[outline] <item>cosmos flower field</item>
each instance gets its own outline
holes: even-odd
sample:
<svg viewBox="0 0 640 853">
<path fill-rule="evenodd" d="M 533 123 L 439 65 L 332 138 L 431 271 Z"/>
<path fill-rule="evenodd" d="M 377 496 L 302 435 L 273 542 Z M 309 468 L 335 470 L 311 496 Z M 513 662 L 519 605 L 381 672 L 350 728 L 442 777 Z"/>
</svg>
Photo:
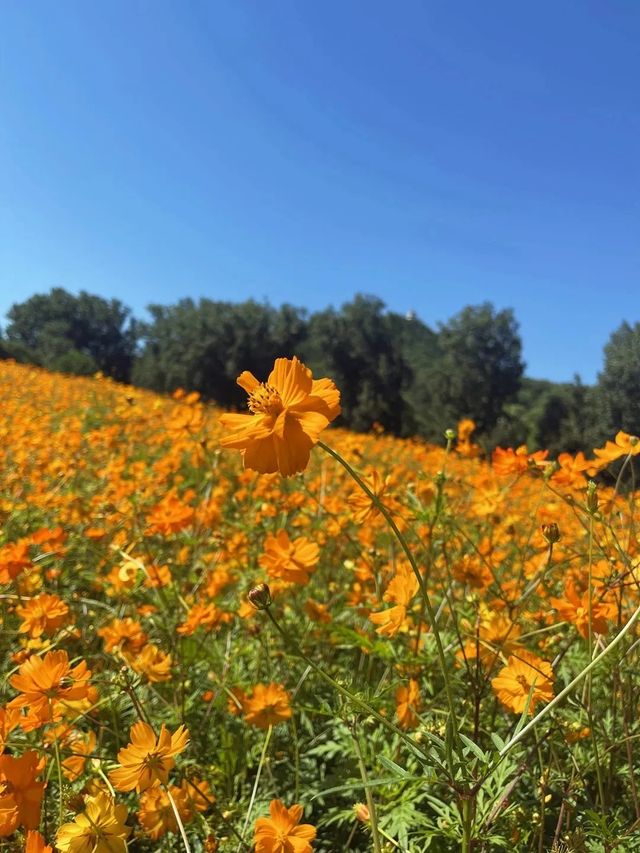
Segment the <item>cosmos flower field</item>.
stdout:
<svg viewBox="0 0 640 853">
<path fill-rule="evenodd" d="M 439 446 L 386 436 L 378 429 L 355 435 L 331 424 L 339 413 L 339 391 L 328 378 L 313 378 L 302 364 L 281 358 L 256 379 L 245 372 L 238 380 L 249 396 L 247 412 L 223 414 L 186 390 L 165 397 L 98 378 L 73 378 L 0 361 L 0 572 L 2 687 L 0 698 L 0 851 L 91 853 L 150 851 L 293 853 L 352 851 L 640 851 L 638 618 L 640 574 L 634 484 L 638 439 L 621 432 L 588 457 L 563 454 L 555 461 L 540 449 L 498 448 L 488 458 L 474 442 L 472 421 L 453 424 Z"/>
</svg>

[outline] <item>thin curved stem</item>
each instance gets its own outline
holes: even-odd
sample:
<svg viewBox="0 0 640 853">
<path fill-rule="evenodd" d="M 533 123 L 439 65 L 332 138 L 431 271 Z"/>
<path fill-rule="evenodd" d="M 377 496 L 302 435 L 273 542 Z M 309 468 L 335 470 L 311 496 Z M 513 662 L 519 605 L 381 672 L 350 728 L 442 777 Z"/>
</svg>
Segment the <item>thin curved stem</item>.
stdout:
<svg viewBox="0 0 640 853">
<path fill-rule="evenodd" d="M 427 613 L 435 642 L 446 693 L 448 705 L 457 744 L 459 748 L 457 717 L 449 676 L 449 668 L 447 664 L 442 641 L 437 625 L 436 617 L 423 576 L 419 569 L 414 556 L 404 536 L 399 529 L 390 512 L 347 461 L 338 453 L 323 442 L 319 440 L 318 445 L 344 467 L 347 472 L 356 483 L 364 492 L 383 516 L 399 543 L 410 565 L 417 580 Z"/>
</svg>

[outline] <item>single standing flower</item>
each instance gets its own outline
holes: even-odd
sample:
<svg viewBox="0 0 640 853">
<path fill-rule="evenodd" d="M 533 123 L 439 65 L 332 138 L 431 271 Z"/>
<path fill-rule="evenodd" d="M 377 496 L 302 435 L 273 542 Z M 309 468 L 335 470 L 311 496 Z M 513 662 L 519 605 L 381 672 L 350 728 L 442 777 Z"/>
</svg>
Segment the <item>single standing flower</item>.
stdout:
<svg viewBox="0 0 640 853">
<path fill-rule="evenodd" d="M 246 698 L 243 702 L 243 709 L 246 722 L 264 729 L 288 719 L 293 715 L 289 703 L 289 694 L 281 684 L 271 683 L 267 685 L 263 684 L 256 685 L 250 698 Z"/>
<path fill-rule="evenodd" d="M 61 826 L 56 836 L 56 848 L 62 853 L 126 853 L 127 847 L 126 840 L 132 829 L 125 825 L 128 811 L 125 805 L 116 805 L 112 797 L 103 791 L 92 797 L 87 797 L 85 801 L 86 807 L 84 812 L 76 816 L 75 820 Z"/>
<path fill-rule="evenodd" d="M 285 530 L 279 530 L 276 536 L 267 536 L 264 545 L 264 551 L 259 560 L 259 564 L 266 570 L 270 578 L 275 578 L 303 585 L 308 583 L 310 579 L 310 573 L 314 570 L 319 559 L 320 550 L 317 544 L 312 542 L 307 537 L 300 537 L 292 541 Z"/>
<path fill-rule="evenodd" d="M 114 787 L 121 791 L 130 791 L 134 789 L 140 792 L 145 790 L 158 780 L 163 783 L 167 782 L 169 772 L 175 764 L 173 757 L 183 751 L 188 743 L 189 734 L 185 726 L 180 726 L 173 735 L 162 725 L 158 738 L 147 723 L 139 721 L 131 728 L 131 743 L 119 751 L 118 756 L 119 767 L 110 772 L 109 777 Z"/>
<path fill-rule="evenodd" d="M 8 683 L 22 694 L 12 700 L 7 707 L 12 708 L 28 707 L 30 715 L 43 723 L 59 718 L 66 703 L 75 702 L 86 698 L 89 691 L 89 681 L 91 674 L 84 660 L 72 668 L 66 651 L 59 650 L 47 653 L 43 658 L 35 654 L 19 667 L 18 673 L 10 678 Z"/>
<path fill-rule="evenodd" d="M 296 804 L 287 809 L 283 802 L 279 800 L 272 800 L 269 807 L 271 817 L 261 817 L 256 820 L 254 836 L 255 853 L 312 853 L 313 848 L 311 843 L 316 836 L 316 828 L 309 824 L 299 824 L 303 810 L 301 805 Z"/>
<path fill-rule="evenodd" d="M 266 383 L 260 383 L 252 373 L 244 371 L 236 381 L 249 395 L 248 406 L 252 414 L 223 414 L 220 419 L 221 426 L 233 432 L 221 440 L 222 446 L 239 450 L 243 453 L 244 466 L 262 473 L 280 472 L 285 477 L 304 471 L 308 463 L 311 449 L 317 442 L 321 433 L 340 413 L 339 392 L 330 379 L 314 380 L 309 369 L 294 356 L 294 359 L 277 358 Z"/>
<path fill-rule="evenodd" d="M 518 652 L 517 656 L 513 655 L 508 658 L 508 663 L 492 681 L 492 686 L 497 696 L 504 705 L 515 713 L 521 714 L 524 710 L 531 694 L 528 711 L 532 712 L 539 702 L 546 704 L 553 698 L 553 671 L 550 663 L 541 659 L 534 654 L 524 649 Z"/>
</svg>

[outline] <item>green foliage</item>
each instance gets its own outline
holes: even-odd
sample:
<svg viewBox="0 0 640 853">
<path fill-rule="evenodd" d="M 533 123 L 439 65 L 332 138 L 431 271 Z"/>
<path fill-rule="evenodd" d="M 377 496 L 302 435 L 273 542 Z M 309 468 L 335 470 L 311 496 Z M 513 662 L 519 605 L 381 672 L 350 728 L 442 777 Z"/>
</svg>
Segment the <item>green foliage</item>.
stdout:
<svg viewBox="0 0 640 853">
<path fill-rule="evenodd" d="M 244 408 L 246 397 L 235 378 L 245 369 L 265 381 L 264 366 L 279 356 L 299 355 L 317 377 L 330 376 L 341 390 L 343 426 L 365 432 L 377 423 L 387 432 L 441 442 L 444 430 L 468 416 L 478 425 L 473 439 L 487 448 L 527 444 L 530 450 L 545 448 L 554 456 L 561 452 L 589 451 L 620 429 L 636 434 L 640 423 L 640 324 L 623 323 L 605 347 L 605 364 L 596 387 L 585 386 L 578 376 L 569 384 L 523 377 L 522 345 L 512 310 L 497 311 L 490 303 L 467 307 L 434 331 L 412 313 L 405 316 L 388 310 L 379 298 L 359 294 L 344 305 L 310 314 L 288 304 L 276 309 L 266 303 L 183 299 L 172 306 L 149 305 L 150 321 L 141 323 L 132 319 L 128 307 L 81 291 L 78 297 L 57 288 L 11 307 L 6 335 L 0 338 L 0 357 L 33 363 L 58 371 L 86 375 L 100 370 L 116 379 L 167 393 L 179 387 L 196 391 L 225 408 Z"/>
<path fill-rule="evenodd" d="M 6 330 L 6 341 L 2 341 L 7 355 L 19 361 L 29 361 L 53 370 L 84 374 L 99 370 L 120 381 L 129 381 L 136 344 L 136 324 L 130 317 L 130 310 L 114 299 L 108 301 L 82 291 L 76 297 L 61 288 L 53 288 L 50 293 L 35 295 L 23 303 L 13 305 L 8 313 L 9 324 Z"/>
<path fill-rule="evenodd" d="M 485 303 L 479 306 L 468 306 L 440 328 L 437 337 L 437 356 L 428 369 L 418 372 L 412 392 L 420 433 L 430 438 L 440 438 L 445 429 L 455 426 L 458 420 L 465 417 L 473 418 L 481 435 L 488 435 L 498 422 L 506 404 L 514 399 L 519 389 L 524 366 L 520 356 L 522 347 L 517 325 L 511 310 L 495 311 L 491 304 Z"/>
<path fill-rule="evenodd" d="M 601 425 L 601 432 L 606 436 L 620 429 L 633 434 L 639 430 L 640 420 L 640 323 L 636 323 L 632 326 L 625 321 L 611 336 L 604 350 L 604 367 L 598 382 Z"/>
<path fill-rule="evenodd" d="M 205 398 L 212 399 L 225 407 L 238 407 L 245 404 L 246 394 L 236 384 L 236 378 L 244 369 L 262 375 L 264 363 L 272 363 L 277 356 L 293 356 L 305 334 L 305 317 L 303 311 L 286 305 L 279 309 L 252 301 L 242 303 L 218 302 L 203 298 L 197 303 L 190 299 L 185 299 L 172 306 L 151 305 L 152 322 L 143 325 L 144 348 L 135 366 L 132 379 L 135 384 L 161 391 L 172 391 L 179 387 L 200 391 Z"/>
</svg>

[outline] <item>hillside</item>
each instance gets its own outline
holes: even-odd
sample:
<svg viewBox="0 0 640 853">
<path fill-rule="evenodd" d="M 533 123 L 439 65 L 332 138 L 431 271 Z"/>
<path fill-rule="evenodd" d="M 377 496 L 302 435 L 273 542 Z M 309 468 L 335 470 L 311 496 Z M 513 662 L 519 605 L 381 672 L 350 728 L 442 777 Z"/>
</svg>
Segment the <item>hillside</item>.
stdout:
<svg viewBox="0 0 640 853">
<path fill-rule="evenodd" d="M 500 449 L 487 461 L 473 442 L 473 423 L 463 421 L 447 446 L 329 427 L 320 438 L 365 481 L 362 491 L 342 463 L 317 445 L 305 473 L 290 477 L 244 470 L 238 452 L 221 448 L 220 412 L 186 391 L 166 397 L 101 378 L 73 378 L 3 360 L 0 364 L 0 593 L 4 606 L 1 654 L 8 677 L 0 699 L 0 771 L 15 786 L 16 763 L 23 760 L 32 804 L 28 812 L 0 786 L 0 837 L 21 850 L 27 830 L 40 829 L 47 843 L 68 852 L 67 840 L 89 830 L 76 817 L 90 807 L 131 850 L 246 850 L 272 832 L 315 827 L 314 851 L 423 850 L 526 850 L 579 836 L 597 843 L 610 831 L 635 850 L 638 713 L 637 554 L 634 494 L 613 484 L 631 482 L 637 440 L 621 433 L 592 459 L 563 454 L 553 466 L 543 453 Z M 156 747 L 145 763 L 140 723 L 153 746 L 163 724 L 174 735 L 173 752 Z M 304 815 L 277 816 L 277 801 L 304 807 Z M 539 724 L 516 735 L 517 722 L 542 713 Z M 583 677 L 587 662 L 601 653 L 608 660 Z M 580 680 L 565 699 L 551 704 L 576 675 Z M 609 465 L 597 488 L 586 483 Z M 607 814 L 605 830 L 592 815 Z"/>
</svg>

